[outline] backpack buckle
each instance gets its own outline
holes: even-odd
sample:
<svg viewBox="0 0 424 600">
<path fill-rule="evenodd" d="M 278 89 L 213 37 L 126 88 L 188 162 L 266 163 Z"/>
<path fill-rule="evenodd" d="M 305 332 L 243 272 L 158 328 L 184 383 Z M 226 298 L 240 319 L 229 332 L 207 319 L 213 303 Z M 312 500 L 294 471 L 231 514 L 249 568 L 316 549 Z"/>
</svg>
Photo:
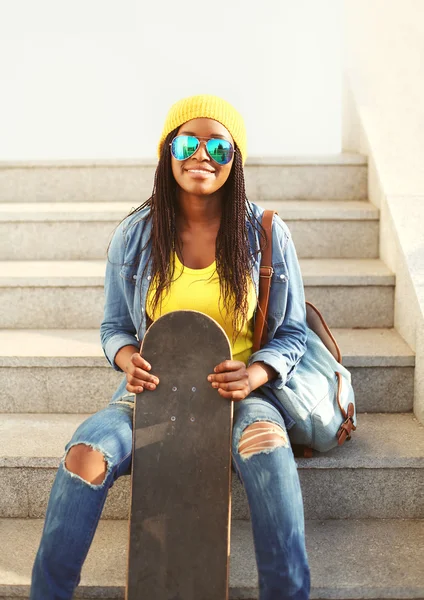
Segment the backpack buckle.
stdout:
<svg viewBox="0 0 424 600">
<path fill-rule="evenodd" d="M 260 277 L 270 279 L 272 276 L 274 272 L 274 271 L 273 267 L 267 266 L 261 266 L 260 269 Z"/>
<path fill-rule="evenodd" d="M 348 408 L 348 415 L 345 421 L 341 425 L 337 433 L 338 441 L 338 445 L 342 445 L 346 441 L 351 441 L 351 432 L 356 430 L 356 426 L 354 424 L 353 420 L 354 408 L 351 402 Z"/>
</svg>

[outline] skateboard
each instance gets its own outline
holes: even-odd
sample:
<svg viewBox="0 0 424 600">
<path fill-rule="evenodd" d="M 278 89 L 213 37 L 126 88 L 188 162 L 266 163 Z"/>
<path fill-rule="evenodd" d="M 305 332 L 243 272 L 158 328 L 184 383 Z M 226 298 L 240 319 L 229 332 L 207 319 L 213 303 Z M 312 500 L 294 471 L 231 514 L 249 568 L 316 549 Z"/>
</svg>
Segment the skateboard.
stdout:
<svg viewBox="0 0 424 600">
<path fill-rule="evenodd" d="M 218 363 L 231 358 L 230 342 L 221 326 L 205 314 L 189 310 L 178 310 L 158 318 L 145 333 L 140 353 L 152 366 L 151 372 L 161 381 L 155 390 L 145 390 L 136 396 L 134 415 L 130 526 L 126 600 L 228 600 L 228 571 L 231 505 L 231 445 L 233 402 L 221 397 L 206 378 Z"/>
</svg>

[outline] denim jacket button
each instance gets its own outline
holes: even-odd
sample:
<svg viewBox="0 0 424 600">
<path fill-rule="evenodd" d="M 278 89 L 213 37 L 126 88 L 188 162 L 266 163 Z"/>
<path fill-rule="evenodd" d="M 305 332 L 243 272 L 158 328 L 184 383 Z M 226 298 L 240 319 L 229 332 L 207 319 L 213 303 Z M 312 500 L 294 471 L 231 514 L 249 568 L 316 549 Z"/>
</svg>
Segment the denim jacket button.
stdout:
<svg viewBox="0 0 424 600">
<path fill-rule="evenodd" d="M 137 275 L 133 275 L 133 279 L 136 279 L 137 277 Z"/>
<path fill-rule="evenodd" d="M 286 276 L 283 274 L 282 274 L 279 276 L 281 280 L 286 281 Z"/>
<path fill-rule="evenodd" d="M 151 275 L 147 276 L 147 280 L 151 281 L 149 280 L 151 280 L 151 276 L 149 276 Z"/>
</svg>

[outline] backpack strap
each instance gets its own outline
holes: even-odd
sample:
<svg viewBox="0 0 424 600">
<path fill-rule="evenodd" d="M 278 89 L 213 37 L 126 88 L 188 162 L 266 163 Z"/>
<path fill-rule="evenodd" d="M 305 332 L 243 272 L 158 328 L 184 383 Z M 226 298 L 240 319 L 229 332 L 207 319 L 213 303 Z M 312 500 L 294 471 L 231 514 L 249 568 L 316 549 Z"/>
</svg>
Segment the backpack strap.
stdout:
<svg viewBox="0 0 424 600">
<path fill-rule="evenodd" d="M 254 331 L 252 353 L 258 350 L 267 342 L 267 329 L 265 326 L 267 320 L 269 296 L 271 284 L 271 278 L 273 273 L 272 262 L 272 223 L 274 214 L 278 214 L 275 211 L 265 210 L 262 217 L 262 227 L 264 228 L 266 236 L 266 246 L 261 241 L 261 262 L 260 269 L 259 290 L 258 305 L 256 313 L 256 317 Z"/>
<path fill-rule="evenodd" d="M 339 363 L 342 363 L 342 355 L 340 349 L 321 312 L 310 302 L 306 301 L 306 319 L 308 327 L 314 331 L 334 357 Z"/>
</svg>

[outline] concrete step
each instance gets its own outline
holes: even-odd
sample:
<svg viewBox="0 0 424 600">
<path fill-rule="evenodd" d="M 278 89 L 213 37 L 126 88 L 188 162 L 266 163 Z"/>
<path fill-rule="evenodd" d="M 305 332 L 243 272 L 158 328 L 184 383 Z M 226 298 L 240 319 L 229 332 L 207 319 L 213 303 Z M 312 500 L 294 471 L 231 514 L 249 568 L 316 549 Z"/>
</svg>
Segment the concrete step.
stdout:
<svg viewBox="0 0 424 600">
<path fill-rule="evenodd" d="M 422 550 L 424 542 L 424 520 L 392 520 L 349 520 L 348 528 L 345 521 L 306 521 L 305 526 L 307 553 L 311 571 L 311 600 L 357 600 L 361 599 L 400 600 L 424 598 L 424 571 L 422 567 Z M 92 545 L 82 571 L 82 579 L 74 597 L 85 600 L 97 598 L 104 600 L 124 599 L 127 562 L 128 525 L 126 521 L 102 521 L 99 525 Z M 0 600 L 11 599 L 28 600 L 32 564 L 41 538 L 42 520 L 0 520 L 0 532 L 2 543 L 0 554 Z M 250 522 L 232 521 L 229 596 L 231 600 L 252 600 L 258 598 L 257 570 Z"/>
<path fill-rule="evenodd" d="M 103 316 L 103 288 L 106 259 L 101 261 L 0 261 L 0 328 L 40 329 L 63 328 L 98 328 Z M 306 297 L 320 308 L 330 326 L 344 328 L 384 328 L 393 326 L 395 276 L 380 259 L 301 259 L 300 263 L 304 281 Z"/>
<path fill-rule="evenodd" d="M 47 330 L 0 330 L 0 413 L 30 412 L 37 413 L 85 413 L 100 410 L 108 402 L 123 376 L 112 369 L 103 354 L 98 330 Z M 351 371 L 358 411 L 363 412 L 407 412 L 412 410 L 414 383 L 414 353 L 394 329 L 333 329 L 334 334 L 343 354 L 343 364 Z"/>
<path fill-rule="evenodd" d="M 119 222 L 136 206 L 129 202 L 89 203 L 69 203 L 0 203 L 0 260 L 66 260 L 99 259 L 104 257 L 112 233 Z M 379 222 L 379 210 L 369 202 L 311 201 L 298 201 L 286 202 L 266 201 L 263 206 L 277 211 L 290 227 L 299 257 L 378 258 Z"/>
<path fill-rule="evenodd" d="M 306 519 L 398 518 L 424 518 L 424 428 L 411 413 L 401 414 L 365 414 L 358 415 L 358 427 L 351 441 L 324 454 L 308 459 L 296 458 L 302 488 Z M 86 419 L 88 415 L 38 414 L 3 414 L 0 423 L 0 517 L 25 518 L 40 518 L 44 516 L 50 490 L 64 447 L 79 424 Z M 126 476 L 119 479 L 111 489 L 103 516 L 110 519 L 127 518 L 130 498 L 130 478 Z M 234 474 L 232 512 L 235 519 L 249 519 L 249 514 L 245 493 L 238 479 Z"/>
<path fill-rule="evenodd" d="M 157 159 L 148 160 L 94 161 L 46 161 L 0 162 L 0 202 L 84 202 L 128 201 L 138 205 L 151 196 Z M 367 157 L 358 154 L 342 153 L 333 156 L 249 157 L 244 168 L 248 198 L 256 201 L 305 199 L 314 200 L 365 200 L 367 196 Z"/>
</svg>

